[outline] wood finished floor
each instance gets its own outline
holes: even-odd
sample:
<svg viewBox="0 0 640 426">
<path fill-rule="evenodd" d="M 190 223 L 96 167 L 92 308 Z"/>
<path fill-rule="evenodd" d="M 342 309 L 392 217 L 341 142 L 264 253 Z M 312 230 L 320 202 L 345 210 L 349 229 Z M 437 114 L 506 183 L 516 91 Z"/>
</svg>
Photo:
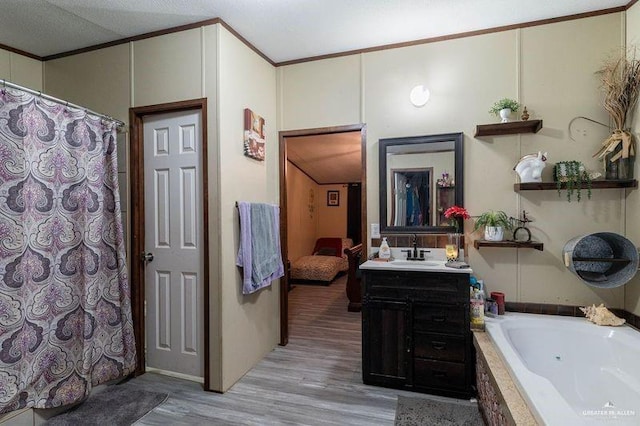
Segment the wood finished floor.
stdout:
<svg viewBox="0 0 640 426">
<path fill-rule="evenodd" d="M 169 399 L 139 420 L 137 425 L 393 425 L 398 394 L 419 396 L 408 392 L 364 385 L 361 376 L 361 314 L 347 312 L 347 300 L 345 292 L 346 277 L 341 277 L 328 287 L 322 286 L 296 285 L 290 293 L 290 340 L 288 346 L 275 348 L 225 394 L 204 392 L 200 384 L 150 373 L 144 374 L 130 382 L 141 388 L 169 393 Z"/>
</svg>

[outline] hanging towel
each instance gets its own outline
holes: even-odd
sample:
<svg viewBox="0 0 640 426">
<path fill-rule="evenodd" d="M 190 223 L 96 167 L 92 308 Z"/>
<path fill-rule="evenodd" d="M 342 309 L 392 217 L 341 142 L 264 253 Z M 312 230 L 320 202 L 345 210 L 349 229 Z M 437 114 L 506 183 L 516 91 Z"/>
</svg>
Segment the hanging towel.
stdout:
<svg viewBox="0 0 640 426">
<path fill-rule="evenodd" d="M 240 242 L 236 264 L 243 268 L 243 294 L 249 294 L 269 285 L 274 280 L 284 276 L 284 267 L 281 256 L 280 245 L 279 218 L 279 206 L 275 205 L 258 203 L 238 202 L 238 210 L 240 218 Z"/>
</svg>

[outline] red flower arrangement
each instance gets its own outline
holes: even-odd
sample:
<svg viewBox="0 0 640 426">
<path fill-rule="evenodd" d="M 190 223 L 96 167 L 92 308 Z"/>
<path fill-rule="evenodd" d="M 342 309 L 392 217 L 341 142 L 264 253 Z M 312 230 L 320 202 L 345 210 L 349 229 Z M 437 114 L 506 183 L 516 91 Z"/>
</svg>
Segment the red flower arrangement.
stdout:
<svg viewBox="0 0 640 426">
<path fill-rule="evenodd" d="M 457 233 L 459 230 L 459 222 L 458 218 L 462 218 L 463 220 L 468 219 L 471 217 L 466 209 L 462 207 L 458 206 L 452 206 L 447 209 L 444 213 L 445 218 L 450 219 L 451 225 L 455 227 Z"/>
<path fill-rule="evenodd" d="M 468 212 L 465 208 L 457 206 L 452 206 L 447 209 L 444 213 L 444 215 L 447 219 L 456 218 L 468 219 L 471 217 L 470 216 Z"/>
</svg>

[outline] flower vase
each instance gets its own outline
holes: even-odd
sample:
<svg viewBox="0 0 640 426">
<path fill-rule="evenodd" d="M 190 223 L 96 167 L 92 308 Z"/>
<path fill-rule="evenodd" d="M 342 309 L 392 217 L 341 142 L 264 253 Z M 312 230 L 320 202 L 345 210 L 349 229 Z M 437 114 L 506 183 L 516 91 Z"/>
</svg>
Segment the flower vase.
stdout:
<svg viewBox="0 0 640 426">
<path fill-rule="evenodd" d="M 446 257 L 448 261 L 457 261 L 459 257 L 460 239 L 461 233 L 449 233 L 447 235 L 448 239 L 447 243 L 445 247 L 445 251 Z"/>
<path fill-rule="evenodd" d="M 618 167 L 619 163 L 619 160 L 613 161 L 612 163 L 611 158 L 619 152 L 620 150 L 605 154 L 604 161 L 605 175 L 605 179 L 610 180 L 617 180 L 619 173 Z"/>
<path fill-rule="evenodd" d="M 604 175 L 607 180 L 628 180 L 633 179 L 634 171 L 634 159 L 635 143 L 634 136 L 628 131 L 615 130 L 610 138 L 605 141 L 605 144 L 608 144 L 607 148 L 600 158 L 604 157 Z"/>
<path fill-rule="evenodd" d="M 630 156 L 626 158 L 620 158 L 618 161 L 618 179 L 625 180 L 633 179 L 633 169 L 634 167 L 633 162 L 634 156 Z"/>
<path fill-rule="evenodd" d="M 500 121 L 503 123 L 509 122 L 509 118 L 512 112 L 513 111 L 509 108 L 504 108 L 499 111 L 499 114 L 502 120 Z"/>
</svg>

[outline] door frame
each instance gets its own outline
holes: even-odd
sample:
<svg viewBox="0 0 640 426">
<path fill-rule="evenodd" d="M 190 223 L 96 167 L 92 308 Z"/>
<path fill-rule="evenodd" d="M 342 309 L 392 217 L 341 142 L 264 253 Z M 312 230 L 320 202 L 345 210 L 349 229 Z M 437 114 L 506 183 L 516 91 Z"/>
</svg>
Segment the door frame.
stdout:
<svg viewBox="0 0 640 426">
<path fill-rule="evenodd" d="M 366 124 L 361 124 L 283 131 L 279 131 L 279 155 L 280 205 L 280 233 L 282 260 L 288 262 L 288 241 L 287 192 L 287 160 L 286 137 L 312 136 L 360 131 L 361 137 L 361 159 L 362 163 L 361 182 L 361 221 L 363 252 L 366 257 L 367 245 L 363 243 L 367 242 L 366 177 Z M 280 345 L 285 346 L 288 342 L 289 333 L 288 326 L 288 297 L 289 281 L 288 266 L 280 286 Z"/>
<path fill-rule="evenodd" d="M 204 389 L 208 390 L 210 386 L 209 378 L 210 374 L 209 345 L 209 267 L 208 178 L 207 155 L 207 97 L 183 101 L 129 108 L 130 130 L 130 169 L 131 219 L 131 248 L 130 275 L 133 324 L 137 357 L 135 375 L 145 374 L 145 318 L 144 314 L 145 292 L 145 274 L 144 263 L 140 261 L 140 254 L 145 251 L 144 204 L 144 149 L 143 120 L 145 116 L 192 110 L 201 110 L 202 146 L 201 159 L 202 187 L 201 191 L 202 201 L 203 231 L 203 275 L 202 279 L 203 291 L 202 305 L 203 311 L 203 327 Z"/>
</svg>

